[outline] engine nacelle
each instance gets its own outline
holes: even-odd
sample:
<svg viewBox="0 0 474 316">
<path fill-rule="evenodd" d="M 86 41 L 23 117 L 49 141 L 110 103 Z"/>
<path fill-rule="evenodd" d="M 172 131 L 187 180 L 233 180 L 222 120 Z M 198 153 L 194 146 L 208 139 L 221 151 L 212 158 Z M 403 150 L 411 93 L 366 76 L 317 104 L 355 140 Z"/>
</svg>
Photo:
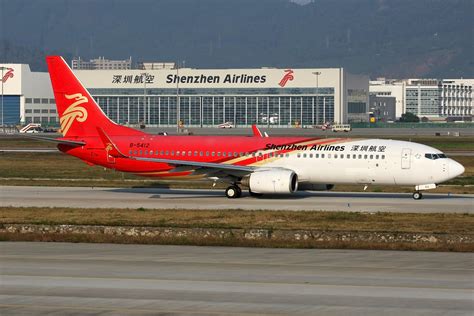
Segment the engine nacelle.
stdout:
<svg viewBox="0 0 474 316">
<path fill-rule="evenodd" d="M 298 178 L 295 172 L 290 170 L 280 169 L 271 170 L 257 171 L 252 173 L 248 178 L 244 179 L 243 184 L 248 186 L 252 192 L 262 194 L 286 194 L 295 192 L 298 188 Z"/>
<path fill-rule="evenodd" d="M 304 183 L 300 183 L 298 187 L 298 190 L 305 191 L 328 191 L 333 189 L 335 185 L 331 184 L 320 184 Z"/>
</svg>

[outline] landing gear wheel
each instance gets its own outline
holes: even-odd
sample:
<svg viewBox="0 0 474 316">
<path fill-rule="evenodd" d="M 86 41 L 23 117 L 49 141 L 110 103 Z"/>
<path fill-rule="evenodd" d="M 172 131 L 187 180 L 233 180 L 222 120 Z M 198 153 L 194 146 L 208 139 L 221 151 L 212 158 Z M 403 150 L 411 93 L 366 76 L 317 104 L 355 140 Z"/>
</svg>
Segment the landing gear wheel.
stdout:
<svg viewBox="0 0 474 316">
<path fill-rule="evenodd" d="M 225 192 L 226 196 L 231 199 L 232 198 L 237 198 L 241 196 L 241 190 L 238 186 L 232 185 L 227 188 Z"/>
<path fill-rule="evenodd" d="M 237 198 L 240 198 L 242 195 L 242 190 L 239 186 L 235 186 L 237 189 Z"/>
<path fill-rule="evenodd" d="M 418 200 L 422 199 L 423 196 L 422 193 L 417 191 L 418 192 L 414 192 L 413 195 L 413 199 Z"/>
</svg>

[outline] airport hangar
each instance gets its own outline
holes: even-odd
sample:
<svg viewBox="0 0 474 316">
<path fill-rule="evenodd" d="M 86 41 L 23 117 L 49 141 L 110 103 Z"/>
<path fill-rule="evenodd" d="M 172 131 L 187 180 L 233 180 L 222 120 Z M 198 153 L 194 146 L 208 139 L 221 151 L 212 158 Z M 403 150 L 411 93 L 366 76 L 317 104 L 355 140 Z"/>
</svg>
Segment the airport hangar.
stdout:
<svg viewBox="0 0 474 316">
<path fill-rule="evenodd" d="M 349 121 L 368 121 L 369 76 L 349 74 L 344 68 L 294 69 L 259 68 L 255 69 L 201 69 L 168 67 L 153 65 L 150 69 L 74 70 L 75 74 L 86 87 L 107 115 L 114 121 L 121 124 L 167 127 L 177 126 L 180 120 L 185 127 L 215 127 L 220 123 L 230 122 L 236 127 L 246 127 L 256 123 L 273 127 L 287 127 L 317 125 L 327 122 L 345 123 Z M 58 126 L 58 119 L 48 73 L 44 72 L 32 72 L 27 64 L 4 64 L 11 74 L 3 84 L 5 124 L 30 123 L 40 123 L 44 126 Z M 177 99 L 180 105 L 177 111 Z"/>
</svg>

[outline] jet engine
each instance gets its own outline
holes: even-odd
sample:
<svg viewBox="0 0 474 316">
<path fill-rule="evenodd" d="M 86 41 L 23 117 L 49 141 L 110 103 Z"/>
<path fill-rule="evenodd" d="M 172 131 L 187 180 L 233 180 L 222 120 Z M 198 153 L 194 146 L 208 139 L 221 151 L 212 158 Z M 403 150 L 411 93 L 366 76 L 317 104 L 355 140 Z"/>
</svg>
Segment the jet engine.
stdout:
<svg viewBox="0 0 474 316">
<path fill-rule="evenodd" d="M 266 170 L 253 172 L 249 177 L 242 179 L 242 184 L 249 187 L 252 193 L 263 194 L 286 194 L 295 192 L 298 188 L 298 178 L 295 172 L 285 169 L 275 169 L 273 170 Z"/>
</svg>

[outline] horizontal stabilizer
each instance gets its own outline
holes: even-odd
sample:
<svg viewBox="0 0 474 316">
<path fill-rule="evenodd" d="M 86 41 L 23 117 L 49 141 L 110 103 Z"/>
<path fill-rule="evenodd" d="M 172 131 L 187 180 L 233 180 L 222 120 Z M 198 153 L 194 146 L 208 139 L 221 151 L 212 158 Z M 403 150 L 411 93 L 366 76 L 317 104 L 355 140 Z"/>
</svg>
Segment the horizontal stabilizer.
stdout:
<svg viewBox="0 0 474 316">
<path fill-rule="evenodd" d="M 78 147 L 86 145 L 86 143 L 81 141 L 75 141 L 63 139 L 57 139 L 43 136 L 23 135 L 21 136 L 25 137 L 38 140 L 41 141 L 51 142 L 59 144 L 67 145 L 69 146 Z"/>
<path fill-rule="evenodd" d="M 100 137 L 103 143 L 104 143 L 105 149 L 107 151 L 108 155 L 114 157 L 119 158 L 123 158 L 128 157 L 121 153 L 120 151 L 103 129 L 97 126 L 97 130 Z"/>
</svg>

